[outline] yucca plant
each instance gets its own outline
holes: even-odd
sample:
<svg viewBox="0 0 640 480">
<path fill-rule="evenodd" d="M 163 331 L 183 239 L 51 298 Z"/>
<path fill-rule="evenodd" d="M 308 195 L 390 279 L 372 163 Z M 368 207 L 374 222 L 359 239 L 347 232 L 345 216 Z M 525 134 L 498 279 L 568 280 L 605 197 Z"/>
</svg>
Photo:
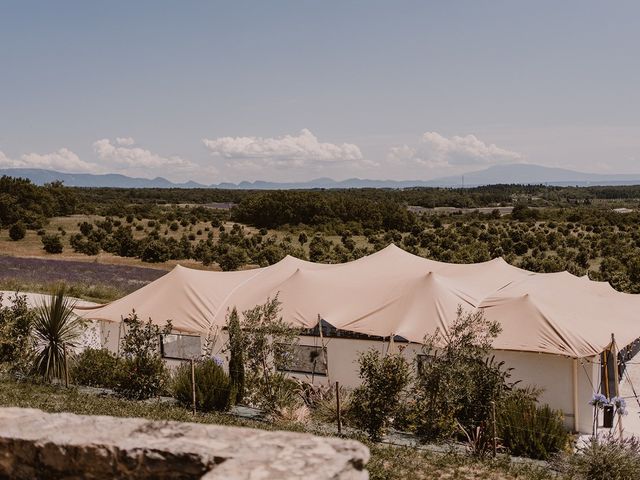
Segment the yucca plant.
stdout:
<svg viewBox="0 0 640 480">
<path fill-rule="evenodd" d="M 36 314 L 33 326 L 33 333 L 36 341 L 37 351 L 34 361 L 34 369 L 37 374 L 49 381 L 65 378 L 65 345 L 69 354 L 76 345 L 76 341 L 80 335 L 83 321 L 73 313 L 75 302 L 65 296 L 65 289 L 61 287 L 45 301 L 36 308 Z"/>
</svg>

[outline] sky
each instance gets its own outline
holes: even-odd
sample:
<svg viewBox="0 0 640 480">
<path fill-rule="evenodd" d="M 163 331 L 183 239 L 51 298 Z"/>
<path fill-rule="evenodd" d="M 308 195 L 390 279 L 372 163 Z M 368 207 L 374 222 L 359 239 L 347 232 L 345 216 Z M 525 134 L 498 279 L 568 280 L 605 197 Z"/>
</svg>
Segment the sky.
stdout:
<svg viewBox="0 0 640 480">
<path fill-rule="evenodd" d="M 68 172 L 115 173 L 151 178 L 161 176 L 174 181 L 194 180 L 206 184 L 241 180 L 300 181 L 321 177 L 425 180 L 482 169 L 495 164 L 528 163 L 602 173 L 640 173 L 640 1 L 418 1 L 334 0 L 135 1 L 0 0 L 0 168 L 45 168 Z"/>
</svg>

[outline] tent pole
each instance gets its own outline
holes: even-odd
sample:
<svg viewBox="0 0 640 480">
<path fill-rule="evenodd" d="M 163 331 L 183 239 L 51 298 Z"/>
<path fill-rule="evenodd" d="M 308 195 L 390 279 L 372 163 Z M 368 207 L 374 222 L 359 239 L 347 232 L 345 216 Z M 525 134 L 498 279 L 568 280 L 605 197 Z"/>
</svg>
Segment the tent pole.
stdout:
<svg viewBox="0 0 640 480">
<path fill-rule="evenodd" d="M 122 321 L 120 322 L 119 323 L 118 333 L 117 346 L 117 355 L 115 356 L 119 357 L 120 353 L 121 334 L 122 325 Z"/>
<path fill-rule="evenodd" d="M 574 419 L 573 423 L 574 428 L 574 432 L 579 432 L 579 415 L 578 392 L 578 359 L 573 357 L 572 361 L 573 365 L 572 364 L 573 392 L 573 407 Z"/>
<path fill-rule="evenodd" d="M 614 334 L 612 332 L 611 337 L 611 351 L 613 363 L 614 379 L 614 390 L 615 396 L 620 396 L 619 387 L 619 378 L 618 363 L 617 346 L 615 340 Z M 622 431 L 623 433 L 622 424 L 622 415 L 618 415 L 618 428 L 619 438 L 622 439 Z"/>
<path fill-rule="evenodd" d="M 321 343 L 321 350 L 322 356 L 326 369 L 327 375 L 327 379 L 330 385 L 330 378 L 327 360 L 325 353 L 324 339 L 322 329 L 322 319 L 319 313 L 318 316 L 318 323 L 319 335 Z"/>
</svg>

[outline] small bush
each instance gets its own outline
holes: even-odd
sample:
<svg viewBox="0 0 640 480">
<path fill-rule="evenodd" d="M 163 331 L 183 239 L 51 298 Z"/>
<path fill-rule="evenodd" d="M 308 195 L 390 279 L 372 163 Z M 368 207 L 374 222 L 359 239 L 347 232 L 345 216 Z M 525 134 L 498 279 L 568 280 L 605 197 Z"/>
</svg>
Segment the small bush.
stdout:
<svg viewBox="0 0 640 480">
<path fill-rule="evenodd" d="M 71 372 L 73 380 L 76 384 L 95 387 L 114 388 L 116 384 L 117 360 L 116 356 L 107 349 L 103 348 L 99 349 L 87 348 L 75 358 L 76 360 Z"/>
<path fill-rule="evenodd" d="M 317 401 L 311 411 L 313 418 L 321 422 L 335 425 L 337 422 L 337 404 L 335 396 L 335 388 L 331 388 L 327 395 Z M 343 426 L 354 426 L 356 422 L 353 417 L 353 396 L 352 392 L 340 387 L 340 406 L 341 422 Z"/>
<path fill-rule="evenodd" d="M 22 222 L 17 222 L 9 228 L 9 236 L 11 240 L 16 241 L 20 240 L 24 238 L 26 234 L 26 228 Z"/>
<path fill-rule="evenodd" d="M 43 235 L 41 239 L 44 249 L 47 253 L 56 254 L 62 253 L 63 249 L 63 245 L 61 240 L 58 235 Z"/>
<path fill-rule="evenodd" d="M 556 458 L 554 463 L 557 470 L 565 474 L 568 478 L 592 480 L 635 480 L 640 478 L 640 441 L 635 437 L 620 439 L 610 435 L 600 439 L 592 438 L 590 442 L 577 450 L 575 454 L 565 454 Z"/>
<path fill-rule="evenodd" d="M 217 411 L 226 411 L 231 407 L 235 393 L 229 377 L 215 359 L 206 359 L 195 364 L 196 404 L 197 410 L 206 412 Z M 173 394 L 180 404 L 187 408 L 192 408 L 192 380 L 190 363 L 184 363 L 177 370 L 174 376 L 172 384 Z"/>
<path fill-rule="evenodd" d="M 168 260 L 170 255 L 169 249 L 166 244 L 158 240 L 154 240 L 149 242 L 143 249 L 141 255 L 141 260 L 145 262 L 154 263 L 159 263 L 164 262 Z"/>
<path fill-rule="evenodd" d="M 171 321 L 162 328 L 152 323 L 151 318 L 146 322 L 140 320 L 134 311 L 124 320 L 125 332 L 120 344 L 121 358 L 118 364 L 114 387 L 117 392 L 128 399 L 144 399 L 159 395 L 164 392 L 168 382 L 168 374 L 167 369 L 160 355 L 160 347 L 159 343 L 161 334 L 169 334 L 171 330 Z"/>
<path fill-rule="evenodd" d="M 371 440 L 379 440 L 389 425 L 399 406 L 402 394 L 409 382 L 409 364 L 401 355 L 383 355 L 375 350 L 369 350 L 359 356 L 360 376 L 363 384 L 355 389 L 353 395 L 353 414 L 357 425 L 369 434 Z"/>
<path fill-rule="evenodd" d="M 97 242 L 90 239 L 84 239 L 81 234 L 75 234 L 70 237 L 70 244 L 75 252 L 82 253 L 86 255 L 97 255 L 100 251 L 100 244 Z"/>
<path fill-rule="evenodd" d="M 9 298 L 8 306 L 3 306 L 3 294 L 0 292 L 0 366 L 2 371 L 7 371 L 17 377 L 27 376 L 31 370 L 31 358 L 34 350 L 34 346 L 31 334 L 36 312 L 28 308 L 26 296 L 17 294 Z"/>
<path fill-rule="evenodd" d="M 158 356 L 144 356 L 142 357 L 136 357 L 120 359 L 116 373 L 114 389 L 122 396 L 129 399 L 141 400 L 157 396 L 164 392 L 168 383 L 169 378 L 167 369 L 162 359 Z"/>
<path fill-rule="evenodd" d="M 563 416 L 561 412 L 552 409 L 547 405 L 537 405 L 535 393 L 527 390 L 514 390 L 503 398 L 498 405 L 496 419 L 498 434 L 502 444 L 513 455 L 545 460 L 565 447 L 569 439 L 563 423 Z"/>
<path fill-rule="evenodd" d="M 425 339 L 423 353 L 428 360 L 418 365 L 418 373 L 414 389 L 416 411 L 414 415 L 416 432 L 425 439 L 440 439 L 453 437 L 460 434 L 460 426 L 464 431 L 471 432 L 489 418 L 492 401 L 497 401 L 503 393 L 513 387 L 509 383 L 510 371 L 500 362 L 496 362 L 490 355 L 492 342 L 500 332 L 500 325 L 485 318 L 483 312 L 466 313 L 459 307 L 457 317 L 446 334 L 439 331 Z"/>
</svg>

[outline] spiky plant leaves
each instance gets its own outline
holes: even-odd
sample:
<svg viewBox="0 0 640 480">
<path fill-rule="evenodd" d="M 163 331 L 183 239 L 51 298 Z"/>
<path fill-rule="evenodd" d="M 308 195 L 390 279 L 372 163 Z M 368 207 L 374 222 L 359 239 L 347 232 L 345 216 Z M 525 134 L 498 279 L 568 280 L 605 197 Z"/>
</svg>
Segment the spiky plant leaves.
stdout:
<svg viewBox="0 0 640 480">
<path fill-rule="evenodd" d="M 36 342 L 37 351 L 34 361 L 34 369 L 36 373 L 49 381 L 63 378 L 65 374 L 64 351 L 66 345 L 67 354 L 71 354 L 81 331 L 84 321 L 74 314 L 73 309 L 76 303 L 65 295 L 65 287 L 60 287 L 48 300 L 39 305 L 36 309 L 36 314 L 33 326 L 33 332 Z"/>
</svg>

